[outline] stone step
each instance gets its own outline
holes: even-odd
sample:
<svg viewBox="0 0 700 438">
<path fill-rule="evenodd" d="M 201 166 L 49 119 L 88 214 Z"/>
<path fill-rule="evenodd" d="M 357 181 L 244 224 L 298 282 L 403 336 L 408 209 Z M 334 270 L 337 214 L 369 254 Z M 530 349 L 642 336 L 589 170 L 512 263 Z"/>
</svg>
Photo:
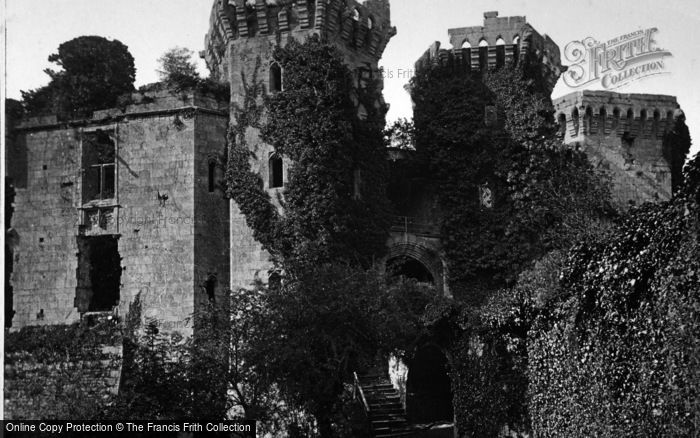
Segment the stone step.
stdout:
<svg viewBox="0 0 700 438">
<path fill-rule="evenodd" d="M 371 410 L 369 416 L 371 420 L 380 420 L 401 419 L 405 419 L 406 417 L 402 409 L 396 409 L 398 410 L 383 412 L 372 412 Z"/>
<path fill-rule="evenodd" d="M 393 429 L 397 429 L 397 428 L 406 426 L 407 422 L 405 418 L 404 419 L 382 420 L 371 420 L 371 425 L 372 423 L 373 430 L 378 430 L 388 428 Z"/>
<path fill-rule="evenodd" d="M 398 435 L 401 436 L 409 436 L 414 433 L 407 427 L 399 427 L 395 428 L 387 427 L 380 427 L 378 428 L 373 428 L 373 430 L 375 437 L 386 436 L 391 436 L 391 434 L 408 434 L 406 435 Z"/>
</svg>

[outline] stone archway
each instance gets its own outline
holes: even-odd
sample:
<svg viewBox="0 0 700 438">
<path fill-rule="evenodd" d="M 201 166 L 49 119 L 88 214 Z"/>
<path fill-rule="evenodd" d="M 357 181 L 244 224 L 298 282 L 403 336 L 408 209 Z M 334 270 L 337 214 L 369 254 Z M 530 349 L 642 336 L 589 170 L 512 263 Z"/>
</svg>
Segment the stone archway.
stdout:
<svg viewBox="0 0 700 438">
<path fill-rule="evenodd" d="M 445 285 L 445 277 L 443 265 L 443 261 L 436 251 L 418 243 L 412 242 L 403 242 L 390 245 L 387 255 L 382 263 L 382 267 L 387 273 L 395 275 L 403 275 L 421 282 L 433 284 L 439 292 L 446 292 Z"/>
</svg>

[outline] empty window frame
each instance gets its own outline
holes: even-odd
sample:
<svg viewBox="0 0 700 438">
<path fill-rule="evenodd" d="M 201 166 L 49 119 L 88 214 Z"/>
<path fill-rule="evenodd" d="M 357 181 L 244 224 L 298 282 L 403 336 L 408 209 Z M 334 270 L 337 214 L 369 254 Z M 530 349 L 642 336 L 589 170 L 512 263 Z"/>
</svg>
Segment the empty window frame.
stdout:
<svg viewBox="0 0 700 438">
<path fill-rule="evenodd" d="M 87 202 L 95 200 L 111 199 L 115 197 L 116 189 L 116 149 L 115 144 L 108 131 L 98 130 L 93 132 L 84 132 L 82 146 L 83 168 L 83 202 Z"/>
</svg>

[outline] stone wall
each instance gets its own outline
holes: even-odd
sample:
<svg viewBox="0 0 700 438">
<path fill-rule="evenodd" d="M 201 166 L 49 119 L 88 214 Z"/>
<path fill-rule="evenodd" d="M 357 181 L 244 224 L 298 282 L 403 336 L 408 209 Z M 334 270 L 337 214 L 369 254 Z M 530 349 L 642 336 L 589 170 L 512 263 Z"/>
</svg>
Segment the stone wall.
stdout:
<svg viewBox="0 0 700 438">
<path fill-rule="evenodd" d="M 216 78 L 231 85 L 231 121 L 236 124 L 234 108 L 242 108 L 248 90 L 261 85 L 264 93 L 271 92 L 272 69 L 274 62 L 272 55 L 275 47 L 285 45 L 292 40 L 303 42 L 311 35 L 318 35 L 339 50 L 351 71 L 359 78 L 362 69 L 374 72 L 374 79 L 382 80 L 378 70 L 378 62 L 387 44 L 397 30 L 391 26 L 389 0 L 346 1 L 340 0 L 314 0 L 298 2 L 270 2 L 256 0 L 253 7 L 243 0 L 222 1 L 214 0 L 210 19 L 210 28 L 205 40 L 206 49 L 201 53 Z M 272 266 L 268 255 L 256 241 L 237 205 L 232 201 L 230 208 L 230 284 L 232 289 L 249 288 L 257 280 L 267 281 Z M 259 174 L 274 203 L 279 207 L 283 189 L 269 187 L 269 160 L 274 148 L 261 140 L 257 129 L 248 128 L 245 136 L 252 153 L 251 169 Z M 284 162 L 284 176 L 286 181 L 288 162 Z"/>
<path fill-rule="evenodd" d="M 663 156 L 663 137 L 673 126 L 673 113 L 679 107 L 674 96 L 638 94 L 622 94 L 604 91 L 585 91 L 572 93 L 554 100 L 556 114 L 565 143 L 576 145 L 587 153 L 593 165 L 608 172 L 612 180 L 612 193 L 615 204 L 622 209 L 649 201 L 656 202 L 670 199 L 672 193 L 670 165 Z"/>
<path fill-rule="evenodd" d="M 78 352 L 51 354 L 47 356 L 45 351 L 14 351 L 4 356 L 4 419 L 9 420 L 27 419 L 31 420 L 52 419 L 81 418 L 91 413 L 95 414 L 101 408 L 107 406 L 118 392 L 120 384 L 123 359 L 123 350 L 120 336 L 116 336 L 111 342 L 99 345 L 85 345 L 85 352 Z"/>
<path fill-rule="evenodd" d="M 528 63 L 539 68 L 539 72 L 551 92 L 560 76 L 567 69 L 561 63 L 559 46 L 548 36 L 540 34 L 527 22 L 525 16 L 498 17 L 498 11 L 484 12 L 484 26 L 472 26 L 448 30 L 451 49 L 442 49 L 439 42 L 434 42 L 416 63 L 416 70 L 434 64 L 449 65 L 461 70 L 481 71 L 497 68 L 507 64 L 521 64 Z"/>
<path fill-rule="evenodd" d="M 218 276 L 217 293 L 222 294 L 228 287 L 228 202 L 224 200 L 220 189 L 213 193 L 208 193 L 209 159 L 223 156 L 228 115 L 227 104 L 197 93 L 160 91 L 133 97 L 134 103 L 126 108 L 96 112 L 92 119 L 62 124 L 43 119 L 29 119 L 19 129 L 19 137 L 25 142 L 27 155 L 27 187 L 17 189 L 13 224 L 20 241 L 14 253 L 14 270 L 11 279 L 14 288 L 15 328 L 30 325 L 75 323 L 81 317 L 76 298 L 78 283 L 78 237 L 83 236 L 112 236 L 117 239 L 122 272 L 119 303 L 114 312 L 124 315 L 137 295 L 141 295 L 144 317 L 158 319 L 166 329 L 189 330 L 185 320 L 195 311 L 195 297 L 202 292 L 201 277 L 213 272 Z M 84 203 L 83 192 L 85 165 L 82 161 L 85 137 L 99 130 L 109 133 L 116 145 L 116 192 L 113 198 Z M 212 248 L 211 254 L 197 248 Z"/>
</svg>

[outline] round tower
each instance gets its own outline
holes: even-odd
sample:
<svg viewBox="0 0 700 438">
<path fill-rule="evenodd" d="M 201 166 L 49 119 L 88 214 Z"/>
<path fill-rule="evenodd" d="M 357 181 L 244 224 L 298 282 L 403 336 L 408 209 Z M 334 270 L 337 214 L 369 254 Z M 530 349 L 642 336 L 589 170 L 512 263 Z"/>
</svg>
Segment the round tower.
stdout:
<svg viewBox="0 0 700 438">
<path fill-rule="evenodd" d="M 258 79 L 262 80 L 267 91 L 282 85 L 274 82 L 277 77 L 271 57 L 272 51 L 276 45 L 285 45 L 291 38 L 301 42 L 314 33 L 336 47 L 343 54 L 350 69 L 360 75 L 363 70 L 378 77 L 377 65 L 389 40 L 397 33 L 390 21 L 390 8 L 388 0 L 366 0 L 361 2 L 354 0 L 215 0 L 210 17 L 210 29 L 205 39 L 205 49 L 202 54 L 213 76 L 220 81 L 230 83 L 233 103 L 244 92 L 242 76 L 250 78 L 258 68 Z"/>
<path fill-rule="evenodd" d="M 252 96 L 260 104 L 261 93 L 274 93 L 284 89 L 284 71 L 273 59 L 274 48 L 284 46 L 292 39 L 303 43 L 309 36 L 316 35 L 339 51 L 355 77 L 354 85 L 359 88 L 365 80 L 378 83 L 378 93 L 382 91 L 381 75 L 378 70 L 378 63 L 388 42 L 396 32 L 390 21 L 389 0 L 215 0 L 211 12 L 210 27 L 202 54 L 214 78 L 230 84 L 231 90 L 230 118 L 233 125 L 238 123 L 237 116 Z M 231 243 L 231 286 L 233 290 L 250 287 L 256 279 L 267 280 L 271 266 L 268 255 L 256 241 L 236 203 L 232 201 L 230 219 Z M 289 163 L 275 152 L 274 147 L 263 142 L 256 127 L 247 126 L 245 130 L 246 143 L 251 153 L 250 169 L 260 175 L 265 189 L 274 203 L 281 198 L 287 178 Z M 363 107 L 358 103 L 358 115 L 362 117 Z"/>
</svg>

